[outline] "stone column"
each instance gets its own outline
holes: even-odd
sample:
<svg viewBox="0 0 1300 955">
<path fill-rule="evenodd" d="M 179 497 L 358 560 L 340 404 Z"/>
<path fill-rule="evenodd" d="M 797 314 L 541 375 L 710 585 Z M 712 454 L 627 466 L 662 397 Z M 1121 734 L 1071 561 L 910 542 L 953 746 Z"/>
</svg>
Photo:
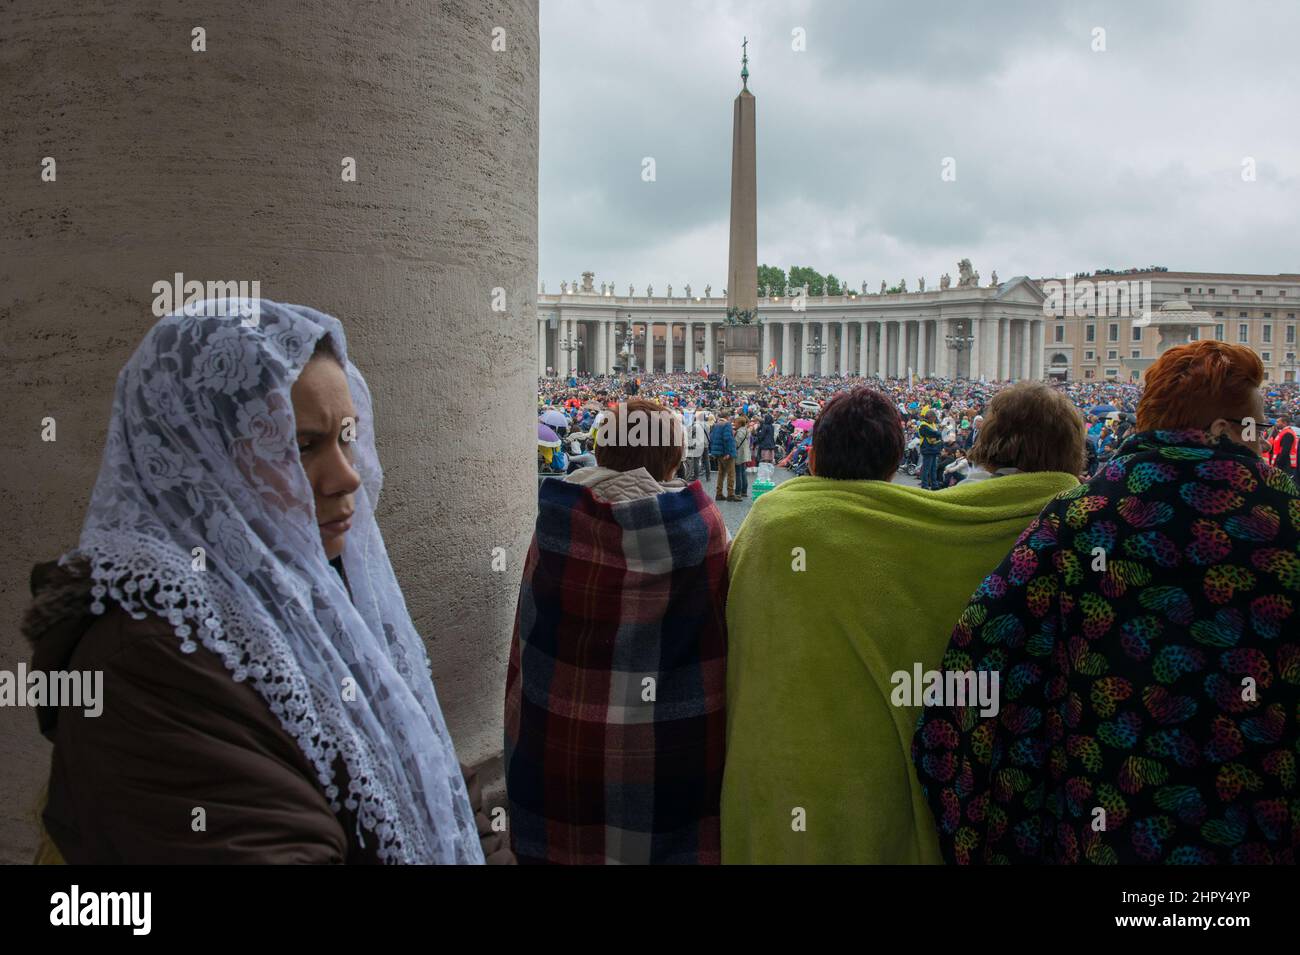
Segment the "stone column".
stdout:
<svg viewBox="0 0 1300 955">
<path fill-rule="evenodd" d="M 433 681 L 461 762 L 474 766 L 501 752 L 502 685 L 521 570 L 537 510 L 533 439 L 519 425 L 535 415 L 537 320 L 538 17 L 535 1 L 498 0 L 488 9 L 467 0 L 369 9 L 360 30 L 354 3 L 337 0 L 300 5 L 234 0 L 203 10 L 125 0 L 108 6 L 64 7 L 55 23 L 46 4 L 8 4 L 3 14 L 6 184 L 0 191 L 0 365 L 7 415 L 0 451 L 13 467 L 0 491 L 10 527 L 0 555 L 0 658 L 7 669 L 31 654 L 15 623 L 29 599 L 25 585 L 30 567 L 75 545 L 101 458 L 116 376 L 149 328 L 156 281 L 258 282 L 265 297 L 312 306 L 341 318 L 354 361 L 372 388 L 380 457 L 387 475 L 377 518 L 416 630 L 432 641 Z M 32 810 L 49 773 L 49 749 L 30 711 L 4 710 L 0 745 L 0 863 L 28 862 L 37 844 Z M 469 430 L 456 415 L 429 415 L 449 395 L 494 412 Z M 210 52 L 191 53 L 190 32 L 205 27 Z M 57 421 L 57 442 L 42 442 L 40 422 L 48 415 Z M 41 182 L 41 158 L 55 157 L 57 181 Z M 493 52 L 490 33 L 499 25 L 509 39 L 507 51 Z M 491 311 L 492 288 L 505 288 L 507 311 Z M 342 182 L 343 157 L 356 159 L 356 182 Z M 492 567 L 494 547 L 504 548 L 505 570 Z"/>
<path fill-rule="evenodd" d="M 760 360 L 758 373 L 760 377 L 767 375 L 770 353 L 769 326 L 767 322 L 763 322 L 760 326 Z"/>
<path fill-rule="evenodd" d="M 545 376 L 546 370 L 546 329 L 547 324 L 546 320 L 539 320 L 537 324 L 537 352 L 538 358 L 537 365 L 539 378 Z"/>
<path fill-rule="evenodd" d="M 613 372 L 614 365 L 618 362 L 619 349 L 621 348 L 621 340 L 618 331 L 618 321 L 610 321 L 606 327 L 607 339 L 608 369 L 609 373 Z"/>
<path fill-rule="evenodd" d="M 862 377 L 867 377 L 870 373 L 869 369 L 868 338 L 869 327 L 868 323 L 860 320 L 857 324 L 859 331 L 859 352 L 858 375 Z"/>
<path fill-rule="evenodd" d="M 1032 377 L 1032 333 L 1029 320 L 1022 320 L 1020 324 L 1021 328 L 1020 361 L 1021 377 L 1027 379 Z"/>
<path fill-rule="evenodd" d="M 850 325 L 844 321 L 837 323 L 840 330 L 840 343 L 839 370 L 840 374 L 846 376 L 850 374 L 849 359 L 850 333 Z"/>
<path fill-rule="evenodd" d="M 694 356 L 693 352 L 694 326 L 691 321 L 684 322 L 684 369 L 687 373 L 694 371 Z"/>
<path fill-rule="evenodd" d="M 973 340 L 969 344 L 965 352 L 969 355 L 968 378 L 974 380 L 979 378 L 982 370 L 980 361 L 984 337 L 979 318 L 969 318 L 970 336 Z"/>
<path fill-rule="evenodd" d="M 793 323 L 787 320 L 782 322 L 782 342 L 781 365 L 783 375 L 794 375 L 793 348 Z"/>
<path fill-rule="evenodd" d="M 717 370 L 714 358 L 714 332 L 715 326 L 712 321 L 704 321 L 705 337 L 705 344 L 704 353 L 706 365 L 710 373 L 716 372 Z"/>
<path fill-rule="evenodd" d="M 948 334 L 948 322 L 943 319 L 937 319 L 934 324 L 934 355 L 933 374 L 937 377 L 950 377 L 950 354 L 947 347 L 946 335 Z"/>
<path fill-rule="evenodd" d="M 1031 322 L 1032 334 L 1031 375 L 1036 380 L 1041 380 L 1044 376 L 1043 364 L 1044 356 L 1044 345 L 1045 323 L 1041 320 L 1035 320 Z"/>
<path fill-rule="evenodd" d="M 998 357 L 999 365 L 999 378 L 1003 380 L 1011 379 L 1011 319 L 999 319 L 999 353 Z"/>
<path fill-rule="evenodd" d="M 873 337 L 874 353 L 874 372 L 876 377 L 883 379 L 886 375 L 887 368 L 886 366 L 887 324 L 882 321 L 873 323 L 875 327 L 875 333 Z"/>
<path fill-rule="evenodd" d="M 923 320 L 918 323 L 918 344 L 917 375 L 925 378 L 929 373 L 929 360 L 928 356 L 929 344 L 929 327 L 927 321 Z"/>
<path fill-rule="evenodd" d="M 982 366 L 984 373 L 988 378 L 996 380 L 998 372 L 998 362 L 997 355 L 999 335 L 998 318 L 984 318 L 984 353 L 982 357 Z"/>
</svg>

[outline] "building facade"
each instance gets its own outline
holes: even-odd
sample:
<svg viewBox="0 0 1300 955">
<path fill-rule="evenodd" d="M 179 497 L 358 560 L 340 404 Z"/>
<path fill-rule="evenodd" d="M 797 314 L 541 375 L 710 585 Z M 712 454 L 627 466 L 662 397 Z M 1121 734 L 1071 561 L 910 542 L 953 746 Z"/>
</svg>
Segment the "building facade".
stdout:
<svg viewBox="0 0 1300 955">
<path fill-rule="evenodd" d="M 1014 380 L 1026 377 L 1062 380 L 1137 380 L 1156 355 L 1160 338 L 1142 317 L 1170 301 L 1182 301 L 1215 317 L 1214 337 L 1250 346 L 1261 355 L 1267 381 L 1299 381 L 1300 274 L 1261 275 L 1147 270 L 1031 280 L 1021 276 L 994 286 L 969 285 L 903 293 L 845 293 L 794 300 L 787 296 L 759 297 L 763 373 L 903 377 L 912 369 L 919 375 Z M 726 296 L 703 295 L 668 294 L 616 294 L 612 282 L 594 288 L 590 272 L 581 284 L 564 283 L 562 292 L 537 295 L 538 374 L 608 374 L 632 368 L 653 372 L 721 370 Z"/>
<path fill-rule="evenodd" d="M 1250 346 L 1262 357 L 1267 381 L 1297 381 L 1297 328 L 1300 311 L 1300 274 L 1249 274 L 1174 272 L 1150 270 L 1110 274 L 1082 274 L 1074 277 L 1037 280 L 1045 295 L 1049 324 L 1044 362 L 1048 376 L 1060 380 L 1137 380 L 1147 360 L 1156 357 L 1158 339 L 1140 318 L 1145 311 L 1155 311 L 1168 301 L 1183 301 L 1215 318 L 1214 338 Z M 1151 300 L 1129 308 L 1131 299 L 1113 288 L 1122 283 L 1144 283 Z M 1053 283 L 1067 290 L 1072 285 L 1075 295 L 1052 296 Z"/>
<path fill-rule="evenodd" d="M 1042 292 L 1032 280 L 1020 277 L 993 286 L 966 285 L 917 292 L 758 297 L 762 373 L 904 377 L 909 374 L 1001 380 L 1042 377 L 1046 327 Z M 564 283 L 560 294 L 538 293 L 538 375 L 609 374 L 634 368 L 648 372 L 725 370 L 722 341 L 727 301 L 723 295 L 692 296 L 688 285 L 684 294 L 655 296 L 651 285 L 644 295 L 617 295 L 610 283 L 594 289 L 591 273 L 584 273 L 583 285 Z"/>
</svg>

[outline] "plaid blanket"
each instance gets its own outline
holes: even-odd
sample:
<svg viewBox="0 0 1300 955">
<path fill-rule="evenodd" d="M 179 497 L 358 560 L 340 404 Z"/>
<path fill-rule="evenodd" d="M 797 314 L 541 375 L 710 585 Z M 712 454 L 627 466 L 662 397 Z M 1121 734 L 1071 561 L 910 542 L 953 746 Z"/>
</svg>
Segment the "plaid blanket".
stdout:
<svg viewBox="0 0 1300 955">
<path fill-rule="evenodd" d="M 719 814 L 725 738 L 725 691 L 727 544 L 723 520 L 701 485 L 613 505 L 599 500 L 588 490 L 557 479 L 542 482 L 536 530 L 525 563 L 508 668 L 505 711 L 505 767 L 512 846 L 520 861 L 574 864 L 719 863 Z"/>
</svg>

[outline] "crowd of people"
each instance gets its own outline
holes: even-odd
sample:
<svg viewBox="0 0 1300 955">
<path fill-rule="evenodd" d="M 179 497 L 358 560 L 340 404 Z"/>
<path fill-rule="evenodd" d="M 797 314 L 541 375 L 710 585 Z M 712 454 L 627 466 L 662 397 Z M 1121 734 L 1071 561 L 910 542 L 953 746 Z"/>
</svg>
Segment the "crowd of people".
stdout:
<svg viewBox="0 0 1300 955">
<path fill-rule="evenodd" d="M 904 451 L 899 470 L 919 479 L 921 487 L 935 491 L 984 475 L 968 456 L 979 435 L 987 404 L 1011 383 L 932 378 L 918 379 L 770 376 L 756 386 L 732 386 L 720 375 L 674 373 L 636 376 L 577 376 L 539 379 L 538 412 L 558 414 L 555 440 L 539 444 L 539 472 L 552 476 L 597 463 L 591 445 L 600 414 L 633 396 L 650 398 L 681 413 L 688 450 L 676 476 L 688 480 L 716 481 L 715 500 L 744 500 L 748 494 L 748 477 L 761 461 L 771 461 L 798 476 L 807 474 L 807 453 L 812 443 L 812 426 L 820 409 L 836 394 L 864 385 L 880 391 L 898 410 L 904 426 Z M 1084 417 L 1086 460 L 1080 476 L 1090 475 L 1111 456 L 1134 429 L 1140 384 L 1110 380 L 1064 382 L 1053 385 Z M 1300 421 L 1300 384 L 1267 382 L 1261 390 L 1265 411 L 1254 427 L 1269 438 L 1263 457 L 1290 467 L 1298 445 L 1294 423 Z M 720 421 L 731 434 L 716 434 Z"/>
<path fill-rule="evenodd" d="M 338 320 L 311 308 L 262 301 L 255 325 L 205 307 L 160 318 L 119 374 L 101 469 L 75 547 L 31 571 L 32 603 L 23 623 L 34 674 L 94 675 L 103 709 L 31 702 L 53 752 L 41 808 L 41 861 L 81 864 L 282 862 L 439 863 L 1000 862 L 1295 863 L 1300 823 L 1297 747 L 1300 742 L 1300 489 L 1296 484 L 1295 387 L 1268 387 L 1258 355 L 1246 347 L 1205 340 L 1167 350 L 1136 385 L 769 379 L 762 388 L 735 388 L 719 377 L 674 376 L 542 382 L 537 434 L 553 465 L 564 441 L 591 436 L 590 459 L 539 482 L 536 522 L 523 567 L 504 683 L 505 833 L 457 755 L 433 684 L 427 647 L 408 611 L 374 514 L 382 482 L 369 392 Z M 806 468 L 753 503 L 733 539 L 717 502 L 743 495 L 748 461 Z M 925 487 L 892 481 L 914 442 Z M 634 416 L 655 423 L 651 442 L 626 426 Z M 698 478 L 701 467 L 718 471 L 713 493 Z"/>
<path fill-rule="evenodd" d="M 1300 489 L 1296 478 L 1295 385 L 1268 385 L 1259 356 L 1244 346 L 1204 340 L 1166 350 L 1139 384 L 766 379 L 760 388 L 736 388 L 713 376 L 543 380 L 539 406 L 568 409 L 576 428 L 628 414 L 660 416 L 681 441 L 595 447 L 596 465 L 540 484 L 537 526 L 524 572 L 507 679 L 505 757 L 513 849 L 522 862 L 577 863 L 1295 863 L 1300 840 L 1300 617 Z M 753 503 L 733 540 L 711 495 L 681 470 L 690 431 L 711 420 L 707 449 L 728 475 L 755 417 L 775 430 L 777 455 L 806 447 L 807 476 L 785 481 Z M 917 466 L 921 487 L 891 481 L 906 466 Z"/>
</svg>

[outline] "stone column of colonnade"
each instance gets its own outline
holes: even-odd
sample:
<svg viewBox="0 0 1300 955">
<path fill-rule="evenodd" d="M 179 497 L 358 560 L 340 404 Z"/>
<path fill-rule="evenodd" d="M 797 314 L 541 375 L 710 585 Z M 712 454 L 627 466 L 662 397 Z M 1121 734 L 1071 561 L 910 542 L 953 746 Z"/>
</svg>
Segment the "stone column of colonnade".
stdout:
<svg viewBox="0 0 1300 955">
<path fill-rule="evenodd" d="M 984 333 L 982 337 L 984 352 L 982 356 L 981 365 L 984 376 L 991 380 L 996 380 L 998 376 L 998 348 L 1000 335 L 998 318 L 985 318 L 981 320 L 984 325 Z"/>
<path fill-rule="evenodd" d="M 945 320 L 939 319 L 934 322 L 932 334 L 933 341 L 932 346 L 934 354 L 934 360 L 932 365 L 931 374 L 937 377 L 949 377 L 948 364 L 949 355 L 946 342 L 947 324 Z"/>
<path fill-rule="evenodd" d="M 1029 321 L 1023 319 L 1020 323 L 1021 328 L 1020 357 L 1021 378 L 1030 378 L 1032 374 L 1032 332 Z"/>
<path fill-rule="evenodd" d="M 539 377 L 544 377 L 546 373 L 547 363 L 547 320 L 539 320 L 537 324 L 537 373 Z"/>
<path fill-rule="evenodd" d="M 565 347 L 570 340 L 570 321 L 562 318 L 559 322 L 556 333 L 556 363 L 557 373 L 561 378 L 569 374 L 569 368 L 570 354 Z"/>
<path fill-rule="evenodd" d="M 532 421 L 540 335 L 537 329 L 538 14 L 536 0 L 494 0 L 489 13 L 472 0 L 373 8 L 363 30 L 339 29 L 357 17 L 351 0 L 323 0 L 307 5 L 230 0 L 202 13 L 209 53 L 191 52 L 195 15 L 187 5 L 121 0 L 113 5 L 65 5 L 55 22 L 44 4 L 8 4 L 0 17 L 7 50 L 0 64 L 6 116 L 0 163 L 12 172 L 0 193 L 0 369 L 9 423 L 0 438 L 3 459 L 22 462 L 0 486 L 8 543 L 0 552 L 0 617 L 11 624 L 21 618 L 30 568 L 75 546 L 100 462 L 116 376 L 150 326 L 157 281 L 259 282 L 263 298 L 310 305 L 339 317 L 373 395 L 379 451 L 387 476 L 377 515 L 411 615 L 430 645 L 433 678 L 461 762 L 483 765 L 487 786 L 501 748 L 504 673 L 519 582 L 536 506 Z M 0 730 L 0 863 L 28 862 L 36 847 L 35 808 L 49 769 L 49 749 L 30 714 L 9 711 Z M 0 658 L 13 662 L 31 653 L 16 625 L 0 628 Z M 458 414 L 430 414 L 448 403 L 490 411 L 468 430 Z M 42 418 L 55 418 L 57 441 L 41 441 Z M 42 157 L 55 159 L 55 182 L 41 181 Z M 356 181 L 342 181 L 345 156 L 356 160 Z M 495 288 L 505 289 L 506 312 L 492 311 Z M 494 26 L 504 28 L 506 51 L 493 51 Z M 495 547 L 505 548 L 506 570 L 493 570 Z"/>
<path fill-rule="evenodd" d="M 1012 377 L 1011 364 L 1011 329 L 1012 321 L 1008 319 L 999 319 L 999 369 L 998 378 L 1006 381 Z"/>
<path fill-rule="evenodd" d="M 1045 336 L 1045 322 L 1041 320 L 1035 320 L 1031 322 L 1032 334 L 1031 374 L 1035 380 L 1041 380 L 1044 376 L 1043 364 L 1044 360 Z"/>
<path fill-rule="evenodd" d="M 643 321 L 639 323 L 642 327 L 644 333 L 642 337 L 643 343 L 643 356 L 639 368 L 649 374 L 654 374 L 654 342 L 653 338 L 654 328 L 654 323 L 649 321 Z"/>
</svg>

